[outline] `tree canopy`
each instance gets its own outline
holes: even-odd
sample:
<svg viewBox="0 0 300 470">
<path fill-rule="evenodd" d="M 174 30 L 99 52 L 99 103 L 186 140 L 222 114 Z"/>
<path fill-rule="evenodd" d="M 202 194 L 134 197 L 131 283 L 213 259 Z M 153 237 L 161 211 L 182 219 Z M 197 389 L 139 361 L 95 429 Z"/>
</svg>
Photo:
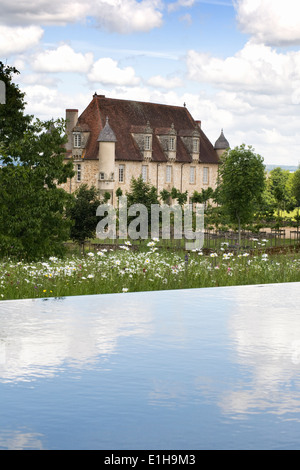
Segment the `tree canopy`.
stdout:
<svg viewBox="0 0 300 470">
<path fill-rule="evenodd" d="M 87 185 L 83 184 L 79 188 L 75 193 L 72 203 L 68 208 L 66 212 L 67 216 L 71 219 L 72 223 L 70 234 L 71 239 L 77 243 L 83 245 L 86 239 L 95 238 L 96 234 L 96 228 L 98 220 L 96 214 L 99 203 L 98 193 L 95 187 L 88 188 Z"/>
<path fill-rule="evenodd" d="M 64 164 L 65 126 L 63 120 L 52 120 L 43 122 L 24 113 L 25 107 L 24 95 L 13 82 L 13 77 L 18 71 L 11 67 L 6 67 L 0 62 L 0 80 L 5 80 L 7 97 L 6 104 L 0 105 L 0 151 L 2 163 L 0 170 L 0 255 L 14 256 L 33 259 L 54 254 L 61 254 L 63 249 L 63 242 L 69 238 L 70 222 L 65 216 L 65 208 L 70 200 L 70 196 L 58 186 L 74 174 L 72 163 Z"/>
<path fill-rule="evenodd" d="M 241 226 L 251 221 L 256 208 L 261 198 L 265 185 L 265 167 L 261 156 L 254 153 L 254 149 L 250 146 L 246 147 L 243 143 L 242 145 L 231 150 L 227 150 L 222 156 L 221 163 L 219 170 L 219 177 L 218 186 L 215 195 L 217 202 L 221 204 L 225 212 L 233 223 L 237 224 L 239 232 L 239 244 L 240 240 Z"/>
</svg>

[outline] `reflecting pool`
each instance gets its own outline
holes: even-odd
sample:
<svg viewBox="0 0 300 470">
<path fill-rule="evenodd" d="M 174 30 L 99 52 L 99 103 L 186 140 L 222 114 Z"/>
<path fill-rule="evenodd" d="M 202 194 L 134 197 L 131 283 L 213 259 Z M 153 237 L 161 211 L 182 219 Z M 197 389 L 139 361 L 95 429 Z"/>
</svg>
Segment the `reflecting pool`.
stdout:
<svg viewBox="0 0 300 470">
<path fill-rule="evenodd" d="M 300 442 L 300 283 L 184 290 L 0 302 L 0 449 L 144 449 L 148 450 L 171 449 L 299 449 Z"/>
</svg>

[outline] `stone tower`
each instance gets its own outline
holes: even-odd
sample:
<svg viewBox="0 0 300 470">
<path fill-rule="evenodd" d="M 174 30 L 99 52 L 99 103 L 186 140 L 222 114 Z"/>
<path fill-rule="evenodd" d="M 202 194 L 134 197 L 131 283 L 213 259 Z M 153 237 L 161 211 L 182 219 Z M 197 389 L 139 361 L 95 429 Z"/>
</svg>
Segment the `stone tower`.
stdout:
<svg viewBox="0 0 300 470">
<path fill-rule="evenodd" d="M 225 137 L 222 129 L 219 137 L 215 143 L 214 149 L 215 149 L 219 158 L 221 157 L 221 156 L 224 152 L 226 150 L 231 147 L 230 146 L 229 143 Z"/>
<path fill-rule="evenodd" d="M 115 177 L 114 173 L 115 169 L 115 145 L 117 140 L 115 134 L 109 124 L 109 120 L 106 116 L 106 123 L 104 127 L 101 131 L 97 140 L 99 143 L 99 184 L 100 196 L 103 196 L 107 191 L 111 196 L 110 203 L 113 204 L 113 194 Z"/>
</svg>

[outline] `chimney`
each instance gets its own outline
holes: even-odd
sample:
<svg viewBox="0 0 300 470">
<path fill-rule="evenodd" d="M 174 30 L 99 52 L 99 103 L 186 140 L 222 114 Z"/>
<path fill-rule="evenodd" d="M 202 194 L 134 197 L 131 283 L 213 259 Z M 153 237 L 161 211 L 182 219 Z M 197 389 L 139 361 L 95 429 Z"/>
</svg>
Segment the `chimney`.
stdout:
<svg viewBox="0 0 300 470">
<path fill-rule="evenodd" d="M 72 131 L 75 126 L 76 126 L 78 119 L 78 109 L 66 109 L 66 133 L 68 137 L 68 141 L 66 145 L 66 149 L 68 150 L 72 150 Z"/>
<path fill-rule="evenodd" d="M 196 123 L 201 130 L 201 120 L 196 120 Z"/>
</svg>

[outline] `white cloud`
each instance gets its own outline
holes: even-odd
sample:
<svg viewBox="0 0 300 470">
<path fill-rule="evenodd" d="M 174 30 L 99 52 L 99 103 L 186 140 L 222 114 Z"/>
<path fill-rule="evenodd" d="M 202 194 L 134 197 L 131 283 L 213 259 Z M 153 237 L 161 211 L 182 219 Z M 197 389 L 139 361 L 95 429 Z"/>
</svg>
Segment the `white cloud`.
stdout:
<svg viewBox="0 0 300 470">
<path fill-rule="evenodd" d="M 258 93 L 267 94 L 283 93 L 291 95 L 299 90 L 300 70 L 300 51 L 292 51 L 286 54 L 280 53 L 268 46 L 255 44 L 250 40 L 244 47 L 233 56 L 222 59 L 193 51 L 189 51 L 187 55 L 187 62 L 189 78 L 201 82 L 206 82 L 223 89 L 234 90 L 238 87 L 239 90 L 250 91 Z"/>
<path fill-rule="evenodd" d="M 250 35 L 258 42 L 273 45 L 300 44 L 300 19 L 299 0 L 234 0 L 234 4 L 237 12 L 237 20 L 242 31 Z"/>
<path fill-rule="evenodd" d="M 36 24 L 42 25 L 51 24 L 57 24 L 64 25 L 84 18 L 88 13 L 89 2 L 83 2 L 68 0 L 51 0 L 50 2 L 47 0 L 36 0 L 33 2 L 30 0 L 25 0 L 14 2 L 10 0 L 1 0 L 1 14 L 0 23 L 15 25 Z"/>
<path fill-rule="evenodd" d="M 49 25 L 53 24 L 60 25 L 93 19 L 97 26 L 112 31 L 122 33 L 141 32 L 146 32 L 162 25 L 162 12 L 163 4 L 161 0 L 87 0 L 84 2 L 76 0 L 53 0 L 50 2 L 47 0 L 37 0 L 33 2 L 30 0 L 23 0 L 20 2 L 13 2 L 10 0 L 1 0 L 1 14 L 0 23 L 7 24 L 15 26 L 20 25 L 36 24 L 41 25 Z"/>
<path fill-rule="evenodd" d="M 175 88 L 180 87 L 184 84 L 183 83 L 181 79 L 177 77 L 169 78 L 165 78 L 159 75 L 158 75 L 151 77 L 147 82 L 150 86 L 167 89 L 171 89 Z"/>
<path fill-rule="evenodd" d="M 31 114 L 43 120 L 62 118 L 65 118 L 65 110 L 68 108 L 84 109 L 92 98 L 92 93 L 69 93 L 71 94 L 60 92 L 58 89 L 43 85 L 34 84 L 22 86 L 22 91 L 25 92 L 25 101 L 27 102 L 26 113 Z"/>
<path fill-rule="evenodd" d="M 108 30 L 121 33 L 142 32 L 146 32 L 162 25 L 162 15 L 161 10 L 163 6 L 162 2 L 159 0 L 144 0 L 140 1 L 134 0 L 99 0 L 94 4 L 92 1 L 91 15 L 95 18 L 98 25 Z"/>
<path fill-rule="evenodd" d="M 168 7 L 168 11 L 172 12 L 173 11 L 177 10 L 183 7 L 192 7 L 194 4 L 196 0 L 176 0 L 178 1 L 169 4 Z"/>
<path fill-rule="evenodd" d="M 84 54 L 75 52 L 68 44 L 63 44 L 54 50 L 46 50 L 35 55 L 33 59 L 32 66 L 35 71 L 44 72 L 72 72 L 87 73 L 92 65 L 93 59 L 93 53 L 88 53 Z"/>
<path fill-rule="evenodd" d="M 94 82 L 105 84 L 111 84 L 119 86 L 130 86 L 139 85 L 140 79 L 136 77 L 134 69 L 131 67 L 119 68 L 117 61 L 110 58 L 101 58 L 94 63 L 92 68 L 88 76 L 89 81 Z"/>
<path fill-rule="evenodd" d="M 0 25 L 0 55 L 6 57 L 15 54 L 21 53 L 28 49 L 37 45 L 41 39 L 43 35 L 43 30 L 40 26 L 18 27 L 12 27 Z"/>
</svg>

